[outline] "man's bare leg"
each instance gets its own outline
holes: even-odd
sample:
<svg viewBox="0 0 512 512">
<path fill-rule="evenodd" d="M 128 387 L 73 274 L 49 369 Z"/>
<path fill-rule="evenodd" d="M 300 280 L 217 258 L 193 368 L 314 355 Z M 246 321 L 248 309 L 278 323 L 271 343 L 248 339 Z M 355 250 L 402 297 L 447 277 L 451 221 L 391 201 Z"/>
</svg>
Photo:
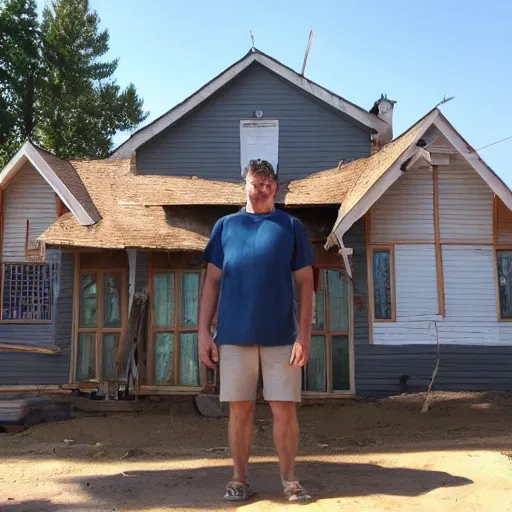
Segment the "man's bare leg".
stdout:
<svg viewBox="0 0 512 512">
<path fill-rule="evenodd" d="M 281 476 L 284 481 L 295 480 L 295 461 L 298 449 L 299 441 L 299 429 L 297 417 L 296 406 L 295 402 L 275 401 L 271 401 L 270 404 L 273 414 L 274 421 L 273 428 L 274 440 L 279 457 Z"/>
<path fill-rule="evenodd" d="M 254 432 L 255 401 L 237 401 L 230 403 L 229 432 L 229 441 L 234 467 L 233 480 L 241 483 L 245 483 L 247 478 L 247 470 L 253 442 Z"/>
</svg>

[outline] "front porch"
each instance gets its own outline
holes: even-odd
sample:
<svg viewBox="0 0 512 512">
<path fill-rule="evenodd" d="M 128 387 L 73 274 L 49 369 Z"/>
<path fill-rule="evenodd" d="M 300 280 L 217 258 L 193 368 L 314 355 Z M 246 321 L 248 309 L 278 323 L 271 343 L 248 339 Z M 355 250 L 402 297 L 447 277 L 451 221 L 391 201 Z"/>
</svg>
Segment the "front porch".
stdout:
<svg viewBox="0 0 512 512">
<path fill-rule="evenodd" d="M 73 327 L 70 366 L 70 385 L 80 389 L 90 388 L 106 390 L 124 382 L 124 373 L 115 362 L 118 352 L 126 353 L 126 346 L 120 347 L 127 341 L 130 306 L 135 292 L 145 292 L 148 298 L 148 312 L 145 324 L 144 352 L 138 354 L 138 374 L 135 389 L 136 395 L 193 395 L 214 390 L 218 384 L 216 372 L 208 371 L 198 360 L 198 311 L 200 290 L 203 274 L 202 251 L 117 250 L 68 248 L 74 257 Z M 315 243 L 315 287 L 312 343 L 310 360 L 303 373 L 303 395 L 305 399 L 346 397 L 355 395 L 354 369 L 353 286 L 345 276 L 342 257 L 335 253 L 326 253 L 321 243 Z"/>
</svg>

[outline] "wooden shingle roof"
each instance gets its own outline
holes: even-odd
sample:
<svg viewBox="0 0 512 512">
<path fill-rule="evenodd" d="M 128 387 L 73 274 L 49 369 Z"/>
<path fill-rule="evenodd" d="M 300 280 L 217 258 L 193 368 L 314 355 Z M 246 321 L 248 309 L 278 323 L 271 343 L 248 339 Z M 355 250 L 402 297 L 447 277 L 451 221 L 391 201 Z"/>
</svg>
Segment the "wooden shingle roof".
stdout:
<svg viewBox="0 0 512 512">
<path fill-rule="evenodd" d="M 213 206 L 236 207 L 245 204 L 245 194 L 243 184 L 209 180 L 193 177 L 142 175 L 136 174 L 135 160 L 123 159 L 107 159 L 107 160 L 71 162 L 103 220 L 92 226 L 81 226 L 71 214 L 66 214 L 55 222 L 40 238 L 48 244 L 111 248 L 135 247 L 174 250 L 202 250 L 206 244 L 211 230 L 219 212 L 214 210 L 205 211 L 203 207 Z M 398 159 L 417 137 L 424 126 L 419 122 L 404 134 L 371 156 L 350 162 L 333 169 L 318 172 L 305 178 L 281 184 L 275 202 L 290 207 L 325 205 L 341 206 L 338 220 L 355 205 L 392 164 Z"/>
</svg>

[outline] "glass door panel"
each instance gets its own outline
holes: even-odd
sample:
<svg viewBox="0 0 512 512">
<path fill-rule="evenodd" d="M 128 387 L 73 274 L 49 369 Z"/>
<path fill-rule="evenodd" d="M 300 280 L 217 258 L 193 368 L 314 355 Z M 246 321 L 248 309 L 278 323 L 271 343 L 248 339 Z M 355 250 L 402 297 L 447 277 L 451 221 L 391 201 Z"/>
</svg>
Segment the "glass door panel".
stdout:
<svg viewBox="0 0 512 512">
<path fill-rule="evenodd" d="M 96 378 L 96 333 L 80 333 L 78 339 L 77 361 L 76 380 L 80 382 Z"/>
<path fill-rule="evenodd" d="M 198 336 L 197 332 L 192 332 L 188 333 L 180 333 L 180 375 L 179 384 L 183 386 L 199 386 L 200 384 L 199 362 L 198 355 Z"/>
<path fill-rule="evenodd" d="M 174 385 L 174 360 L 173 356 L 174 348 L 174 333 L 157 332 L 156 335 L 156 343 L 155 347 L 156 351 L 156 385 Z"/>
<path fill-rule="evenodd" d="M 312 335 L 310 355 L 309 361 L 305 369 L 305 378 L 304 391 L 324 392 L 327 391 L 326 355 L 325 348 L 325 337 L 318 335 Z"/>
</svg>

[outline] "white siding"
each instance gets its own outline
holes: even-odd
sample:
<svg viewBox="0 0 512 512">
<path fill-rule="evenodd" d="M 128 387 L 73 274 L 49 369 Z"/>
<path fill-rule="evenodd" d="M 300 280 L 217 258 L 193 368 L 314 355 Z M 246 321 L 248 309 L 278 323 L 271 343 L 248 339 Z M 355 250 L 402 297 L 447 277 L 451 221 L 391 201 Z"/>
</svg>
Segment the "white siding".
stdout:
<svg viewBox="0 0 512 512">
<path fill-rule="evenodd" d="M 419 168 L 407 172 L 394 183 L 376 203 L 371 210 L 371 242 L 379 242 L 421 240 L 434 241 L 433 188 L 433 181 L 432 174 L 429 168 Z"/>
<path fill-rule="evenodd" d="M 406 322 L 391 323 L 375 323 L 373 327 L 373 344 L 395 345 L 416 344 L 436 344 L 435 328 L 433 322 L 428 321 Z"/>
<path fill-rule="evenodd" d="M 396 245 L 395 251 L 396 295 L 396 313 L 397 321 L 426 320 L 432 320 L 438 313 L 437 281 L 435 245 Z"/>
<path fill-rule="evenodd" d="M 435 332 L 433 321 L 438 318 L 437 278 L 435 252 L 435 245 L 395 245 L 396 302 L 396 322 L 374 323 L 373 330 L 373 343 L 378 344 L 388 344 L 392 345 L 409 344 L 427 344 L 436 343 Z"/>
<path fill-rule="evenodd" d="M 441 241 L 462 241 L 466 240 L 493 243 L 493 195 L 492 191 L 479 175 L 461 156 L 450 156 L 450 166 L 439 166 L 439 212 Z"/>
<path fill-rule="evenodd" d="M 471 323 L 480 322 L 493 322 L 497 320 L 494 262 L 494 254 L 491 246 L 442 246 L 446 315 L 446 321 L 467 322 Z"/>
<path fill-rule="evenodd" d="M 499 322 L 499 334 L 500 344 L 505 345 L 512 345 L 512 322 Z"/>
<path fill-rule="evenodd" d="M 52 188 L 31 165 L 28 163 L 22 167 L 4 192 L 4 220 L 3 253 L 4 261 L 25 261 L 26 224 L 28 219 L 30 224 L 29 243 L 34 240 L 56 220 L 56 197 Z"/>
<path fill-rule="evenodd" d="M 444 245 L 442 249 L 446 314 L 444 319 L 437 318 L 440 343 L 459 345 L 512 345 L 512 322 L 498 322 L 497 316 L 494 269 L 495 261 L 492 246 L 474 246 Z M 396 246 L 395 251 L 397 302 L 397 322 L 373 323 L 373 340 L 375 344 L 399 345 L 404 344 L 436 344 L 435 329 L 432 320 L 437 319 L 434 314 L 429 321 L 420 320 L 412 321 L 412 316 L 403 316 L 406 311 L 414 311 L 412 303 L 423 300 L 425 313 L 432 313 L 434 290 L 436 280 L 429 253 L 431 246 L 423 246 L 423 255 L 418 250 L 420 246 Z M 403 276 L 413 276 L 414 272 L 418 276 L 416 280 L 408 280 Z M 407 263 L 408 257 L 418 260 L 417 264 Z"/>
</svg>

